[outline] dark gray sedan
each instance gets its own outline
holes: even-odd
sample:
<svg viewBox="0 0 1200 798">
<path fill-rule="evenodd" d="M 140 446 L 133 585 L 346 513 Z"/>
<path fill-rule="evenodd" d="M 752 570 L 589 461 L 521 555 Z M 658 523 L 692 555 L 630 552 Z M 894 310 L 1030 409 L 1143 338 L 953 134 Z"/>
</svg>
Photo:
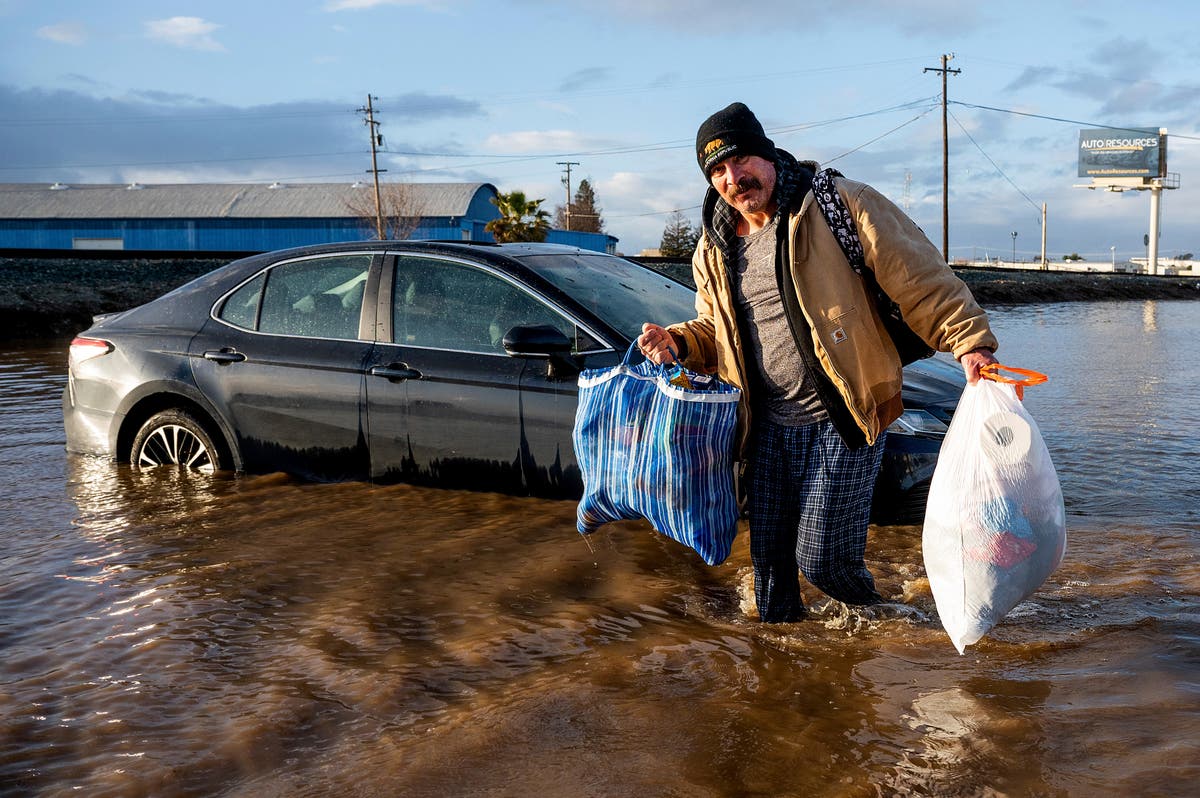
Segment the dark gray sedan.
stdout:
<svg viewBox="0 0 1200 798">
<path fill-rule="evenodd" d="M 207 471 L 286 472 L 313 479 L 370 479 L 558 498 L 577 498 L 583 489 L 571 442 L 579 370 L 616 364 L 647 319 L 667 324 L 694 316 L 694 291 L 664 275 L 619 257 L 559 246 L 422 242 L 362 242 L 279 251 L 236 261 L 136 309 L 102 317 L 72 341 L 64 413 L 68 450 L 106 456 L 142 468 L 169 465 Z M 962 385 L 961 372 L 946 364 L 926 360 L 906 370 L 906 415 L 892 427 L 876 497 L 876 520 L 904 522 L 919 518 L 940 442 Z"/>
</svg>

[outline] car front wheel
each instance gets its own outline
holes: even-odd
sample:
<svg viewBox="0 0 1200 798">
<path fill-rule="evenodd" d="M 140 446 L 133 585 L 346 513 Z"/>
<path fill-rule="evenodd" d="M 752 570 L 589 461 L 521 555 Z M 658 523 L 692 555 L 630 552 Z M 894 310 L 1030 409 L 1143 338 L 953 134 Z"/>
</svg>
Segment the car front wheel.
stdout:
<svg viewBox="0 0 1200 798">
<path fill-rule="evenodd" d="M 135 467 L 142 469 L 171 465 L 208 473 L 223 469 L 225 465 L 211 437 L 194 417 L 182 410 L 167 410 L 156 414 L 146 421 L 135 438 L 131 451 L 130 462 Z"/>
</svg>

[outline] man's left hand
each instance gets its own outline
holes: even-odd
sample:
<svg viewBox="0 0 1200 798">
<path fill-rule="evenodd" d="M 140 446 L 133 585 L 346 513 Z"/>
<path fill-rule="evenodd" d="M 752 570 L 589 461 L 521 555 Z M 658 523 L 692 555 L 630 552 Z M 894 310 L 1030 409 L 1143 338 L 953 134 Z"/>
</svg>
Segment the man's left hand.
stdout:
<svg viewBox="0 0 1200 798">
<path fill-rule="evenodd" d="M 998 363 L 992 351 L 986 348 L 977 348 L 964 354 L 959 360 L 964 370 L 965 375 L 969 383 L 974 384 L 981 378 L 980 369 L 986 365 Z"/>
</svg>

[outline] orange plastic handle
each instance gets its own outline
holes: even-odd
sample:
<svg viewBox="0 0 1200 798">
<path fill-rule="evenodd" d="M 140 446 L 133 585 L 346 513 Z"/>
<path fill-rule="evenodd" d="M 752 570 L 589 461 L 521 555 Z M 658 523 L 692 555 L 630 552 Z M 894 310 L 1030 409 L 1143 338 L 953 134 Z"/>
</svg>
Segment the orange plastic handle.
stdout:
<svg viewBox="0 0 1200 798">
<path fill-rule="evenodd" d="M 980 370 L 980 375 L 984 378 L 997 382 L 1026 387 L 1045 383 L 1049 379 L 1047 375 L 1027 369 L 1007 366 L 997 363 L 983 366 Z M 1022 376 L 1018 378 L 1011 377 L 1000 374 L 1000 370 Z"/>
</svg>

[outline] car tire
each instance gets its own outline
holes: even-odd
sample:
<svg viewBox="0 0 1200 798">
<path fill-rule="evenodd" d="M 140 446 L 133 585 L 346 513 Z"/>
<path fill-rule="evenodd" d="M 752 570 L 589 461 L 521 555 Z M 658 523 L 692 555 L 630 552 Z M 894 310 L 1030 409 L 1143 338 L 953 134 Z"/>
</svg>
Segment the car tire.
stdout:
<svg viewBox="0 0 1200 798">
<path fill-rule="evenodd" d="M 221 454 L 203 425 L 190 414 L 181 410 L 167 410 L 158 413 L 149 418 L 137 433 L 130 451 L 130 462 L 135 468 L 146 469 L 161 466 L 172 466 L 209 473 L 227 468 Z"/>
</svg>

